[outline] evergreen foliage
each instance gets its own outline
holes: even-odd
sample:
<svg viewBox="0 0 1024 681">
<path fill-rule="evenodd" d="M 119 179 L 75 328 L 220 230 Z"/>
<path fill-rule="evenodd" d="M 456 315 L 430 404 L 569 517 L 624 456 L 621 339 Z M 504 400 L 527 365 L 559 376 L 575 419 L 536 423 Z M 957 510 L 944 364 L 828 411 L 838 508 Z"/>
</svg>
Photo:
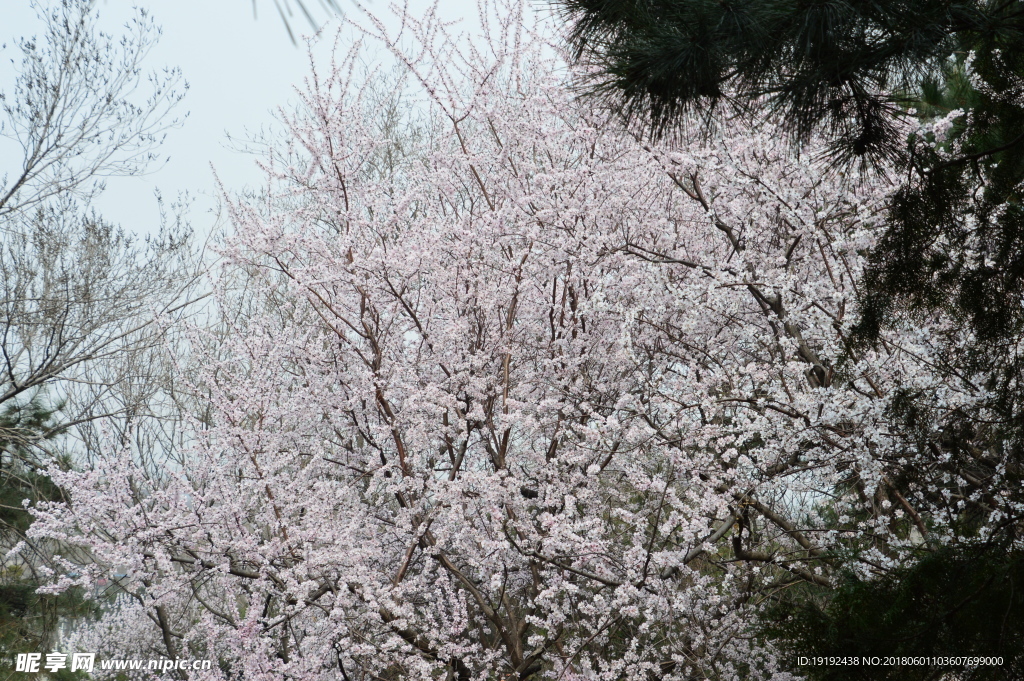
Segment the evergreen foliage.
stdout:
<svg viewBox="0 0 1024 681">
<path fill-rule="evenodd" d="M 53 457 L 40 445 L 60 435 L 63 429 L 56 421 L 60 406 L 47 405 L 38 392 L 33 398 L 27 401 L 10 400 L 0 411 L 0 531 L 6 544 L 11 545 L 23 537 L 31 522 L 31 517 L 23 504 L 24 500 L 55 500 L 60 498 L 59 491 L 42 470 Z"/>
<path fill-rule="evenodd" d="M 570 40 L 578 57 L 597 63 L 594 92 L 616 102 L 625 116 L 660 136 L 698 119 L 710 124 L 725 100 L 735 108 L 770 105 L 798 147 L 816 134 L 829 141 L 827 161 L 838 172 L 854 160 L 890 169 L 899 185 L 891 201 L 888 231 L 875 249 L 866 279 L 858 339 L 872 343 L 887 320 L 944 312 L 973 334 L 971 339 L 949 339 L 948 371 L 966 377 L 988 371 L 986 390 L 992 391 L 999 428 L 988 428 L 984 448 L 1007 446 L 1018 470 L 1021 463 L 1023 363 L 1017 344 L 1024 327 L 1024 217 L 1020 203 L 1024 174 L 1024 4 L 1018 0 L 923 0 L 870 2 L 767 0 L 744 2 L 697 0 L 564 0 L 562 4 L 571 22 Z M 908 134 L 914 113 L 928 120 L 950 117 L 949 134 Z"/>
<path fill-rule="evenodd" d="M 1021 43 L 1024 24 L 1021 3 L 1015 0 L 923 0 L 866 2 L 770 0 L 739 1 L 685 0 L 563 0 L 561 4 L 572 21 L 570 39 L 578 57 L 593 59 L 600 68 L 597 90 L 623 102 L 624 113 L 661 134 L 686 121 L 692 113 L 709 116 L 723 99 L 746 105 L 767 97 L 799 141 L 805 141 L 815 132 L 825 132 L 837 157 L 897 158 L 906 154 L 905 141 L 897 121 L 905 115 L 903 104 L 916 98 L 920 85 L 940 78 L 951 55 L 974 49 L 997 71 L 1014 69 L 995 54 L 1001 49 L 1007 56 Z"/>
<path fill-rule="evenodd" d="M 995 473 L 994 460 L 1006 461 L 1007 490 L 1017 502 L 1022 501 L 1020 480 L 1024 458 L 1024 359 L 1018 346 L 1024 334 L 1024 214 L 1021 204 L 1024 169 L 1024 39 L 1009 47 L 952 62 L 939 82 L 925 81 L 920 91 L 925 116 L 948 117 L 953 125 L 944 141 L 933 134 L 911 137 L 908 144 L 907 178 L 892 195 L 886 233 L 874 250 L 863 288 L 862 315 L 855 331 L 862 343 L 872 342 L 889 319 L 921 319 L 940 312 L 954 320 L 954 331 L 946 341 L 946 371 L 976 382 L 977 388 L 993 395 L 986 405 L 992 414 L 983 420 L 964 414 L 940 436 L 945 451 L 974 453 L 968 457 L 986 464 L 987 477 Z"/>
<path fill-rule="evenodd" d="M 855 351 L 877 346 L 886 326 L 948 319 L 946 336 L 933 339 L 942 349 L 940 371 L 985 398 L 977 410 L 957 411 L 937 421 L 927 413 L 931 399 L 908 386 L 890 411 L 894 431 L 906 436 L 909 460 L 930 460 L 931 466 L 907 466 L 894 484 L 929 497 L 960 497 L 968 510 L 957 519 L 931 519 L 954 537 L 956 547 L 924 549 L 920 560 L 869 582 L 852 578 L 835 591 L 792 594 L 774 609 L 766 632 L 798 655 L 1005 655 L 1010 666 L 955 672 L 927 667 L 794 669 L 818 679 L 1004 679 L 1024 676 L 1019 650 L 1024 649 L 1021 540 L 1024 500 L 1024 207 L 1024 3 L 1017 0 L 920 0 L 861 2 L 829 0 L 562 0 L 576 56 L 596 66 L 592 93 L 619 107 L 625 118 L 657 137 L 694 125 L 711 126 L 722 112 L 767 107 L 791 136 L 796 154 L 815 136 L 825 139 L 829 151 L 817 160 L 839 174 L 856 164 L 893 184 L 885 232 L 875 246 L 860 289 L 860 317 L 851 332 Z M 998 507 L 1002 521 L 980 532 L 972 517 L 990 516 Z"/>
<path fill-rule="evenodd" d="M 28 401 L 10 400 L 0 412 L 0 536 L 4 552 L 24 540 L 32 518 L 23 502 L 53 501 L 63 499 L 59 489 L 42 470 L 54 457 L 42 446 L 64 432 L 58 421 L 60 405 L 48 405 L 41 392 L 37 393 Z M 37 594 L 36 590 L 45 580 L 34 570 L 44 559 L 35 553 L 37 547 L 26 546 L 19 561 L 7 564 L 0 574 L 0 652 L 10 656 L 20 652 L 37 652 L 49 645 L 61 618 L 84 614 L 89 611 L 77 590 L 55 596 Z"/>
<path fill-rule="evenodd" d="M 1024 555 L 1019 551 L 1004 551 L 1005 547 L 975 545 L 963 547 L 949 547 L 928 554 L 912 566 L 890 572 L 884 579 L 868 582 L 849 575 L 827 598 L 820 594 L 784 597 L 770 609 L 764 630 L 794 658 L 824 656 L 867 658 L 975 656 L 1004 658 L 1002 665 L 953 666 L 911 665 L 874 665 L 804 666 L 800 670 L 816 681 L 894 680 L 919 681 L 938 678 L 937 673 L 958 681 L 1001 680 L 1024 677 L 1024 623 L 1018 614 L 1024 609 Z"/>
</svg>

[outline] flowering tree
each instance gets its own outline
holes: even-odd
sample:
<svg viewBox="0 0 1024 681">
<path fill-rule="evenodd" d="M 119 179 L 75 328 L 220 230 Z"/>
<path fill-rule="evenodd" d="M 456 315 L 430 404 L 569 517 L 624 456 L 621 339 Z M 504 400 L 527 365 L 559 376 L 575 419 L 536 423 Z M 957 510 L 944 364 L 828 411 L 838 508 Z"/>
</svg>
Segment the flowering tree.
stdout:
<svg viewBox="0 0 1024 681">
<path fill-rule="evenodd" d="M 865 254 L 876 234 L 885 188 L 823 175 L 792 153 L 769 122 L 735 118 L 704 143 L 651 146 L 635 140 L 610 112 L 589 110 L 574 99 L 563 56 L 514 4 L 484 15 L 485 38 L 473 44 L 453 39 L 436 17 L 404 18 L 401 36 L 370 18 L 361 36 L 390 50 L 402 65 L 401 97 L 381 97 L 373 73 L 358 78 L 361 44 L 310 77 L 299 111 L 289 118 L 289 142 L 265 161 L 269 185 L 262 201 L 232 205 L 235 232 L 225 245 L 226 270 L 217 287 L 230 333 L 215 343 L 196 330 L 197 388 L 209 397 L 209 413 L 197 421 L 187 465 L 156 471 L 130 465 L 117 449 L 89 471 L 52 473 L 70 500 L 38 508 L 33 532 L 88 549 L 92 564 L 54 579 L 57 590 L 118 565 L 127 567 L 126 598 L 96 630 L 79 632 L 76 644 L 123 656 L 132 651 L 218 659 L 211 677 L 651 679 L 787 677 L 771 645 L 753 634 L 752 618 L 778 591 L 828 585 L 843 566 L 867 574 L 886 572 L 922 543 L 947 541 L 963 504 L 988 504 L 949 473 L 940 489 L 906 484 L 900 472 L 929 462 L 905 457 L 906 437 L 889 429 L 887 411 L 910 388 L 934 421 L 979 399 L 970 382 L 938 373 L 930 336 L 944 321 L 885 337 L 876 348 L 855 351 L 844 343 Z"/>
</svg>

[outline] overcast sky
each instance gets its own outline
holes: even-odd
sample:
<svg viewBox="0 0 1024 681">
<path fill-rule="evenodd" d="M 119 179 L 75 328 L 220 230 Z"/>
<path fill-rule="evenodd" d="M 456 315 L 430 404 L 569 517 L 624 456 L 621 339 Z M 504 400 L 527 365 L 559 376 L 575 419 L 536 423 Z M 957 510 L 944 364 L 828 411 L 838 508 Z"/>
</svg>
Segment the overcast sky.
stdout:
<svg viewBox="0 0 1024 681">
<path fill-rule="evenodd" d="M 112 31 L 130 17 L 135 4 L 148 8 L 163 29 L 163 36 L 147 62 L 150 69 L 179 66 L 190 88 L 179 112 L 189 114 L 181 127 L 170 133 L 161 155 L 171 160 L 145 176 L 111 180 L 99 206 L 104 217 L 135 232 L 151 232 L 159 220 L 154 191 L 158 188 L 166 200 L 173 200 L 179 192 L 188 191 L 196 200 L 190 216 L 196 231 L 206 232 L 212 222 L 216 196 L 211 165 L 231 191 L 261 184 L 253 157 L 233 150 L 227 136 L 242 139 L 274 124 L 273 110 L 294 100 L 293 86 L 300 84 L 310 68 L 304 45 L 293 46 L 271 0 L 257 0 L 258 15 L 254 17 L 252 0 L 97 0 L 103 27 Z M 7 46 L 0 54 L 0 88 L 8 91 L 21 55 L 11 46 L 14 39 L 42 33 L 42 25 L 26 0 L 6 0 L 0 38 Z M 475 25 L 476 5 L 475 0 L 442 0 L 440 12 L 446 19 L 466 18 L 467 25 Z M 306 19 L 297 17 L 292 20 L 293 30 L 310 32 Z M 409 0 L 410 6 L 415 13 L 431 4 L 426 0 Z M 374 10 L 384 12 L 384 0 L 366 3 Z M 314 14 L 319 19 L 336 22 L 324 9 Z M 0 159 L 0 167 L 9 169 L 13 158 Z M 10 153 L 11 147 L 0 147 L 0 153 Z M 329 23 L 326 35 L 335 35 Z M 40 0 L 45 7 L 54 0 Z M 317 0 L 306 3 L 316 8 Z"/>
</svg>

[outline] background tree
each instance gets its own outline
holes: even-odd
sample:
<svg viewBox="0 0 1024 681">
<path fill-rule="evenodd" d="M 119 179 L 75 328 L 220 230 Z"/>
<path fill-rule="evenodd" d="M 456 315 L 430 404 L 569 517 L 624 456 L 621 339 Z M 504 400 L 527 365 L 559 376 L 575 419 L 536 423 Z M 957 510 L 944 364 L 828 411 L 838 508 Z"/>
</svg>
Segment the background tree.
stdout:
<svg viewBox="0 0 1024 681">
<path fill-rule="evenodd" d="M 159 385 L 150 350 L 162 343 L 163 329 L 154 320 L 181 310 L 196 279 L 188 229 L 171 224 L 149 239 L 136 238 L 103 220 L 91 206 L 107 177 L 140 173 L 154 160 L 165 130 L 175 124 L 168 114 L 181 98 L 177 71 L 146 74 L 141 63 L 160 33 L 146 13 L 140 10 L 121 37 L 98 32 L 94 2 L 67 0 L 37 6 L 44 33 L 19 42 L 23 57 L 13 91 L 0 94 L 0 131 L 22 154 L 0 181 L 0 505 L 0 539 L 5 557 L 3 561 L 3 644 L 6 650 L 36 652 L 51 644 L 57 618 L 78 612 L 73 603 L 35 595 L 54 547 L 25 540 L 30 518 L 22 502 L 61 499 L 61 492 L 44 473 L 52 465 L 67 468 L 89 457 L 88 425 L 99 419 L 133 422 L 148 406 Z"/>
<path fill-rule="evenodd" d="M 1021 618 L 1014 615 L 1024 604 L 1019 587 L 1024 577 L 1020 555 L 1000 554 L 978 545 L 944 547 L 924 555 L 919 562 L 905 568 L 896 569 L 875 582 L 848 576 L 838 581 L 834 592 L 826 598 L 784 596 L 772 610 L 767 629 L 795 660 L 798 656 L 829 655 L 863 658 L 879 655 L 896 657 L 947 656 L 952 649 L 978 656 L 1002 656 L 1002 664 L 977 664 L 958 669 L 951 665 L 915 664 L 815 670 L 807 674 L 810 678 L 835 680 L 852 679 L 871 681 L 906 679 L 924 681 L 933 679 L 991 681 L 1020 678 L 1024 661 L 1019 652 L 1024 642 Z"/>
</svg>

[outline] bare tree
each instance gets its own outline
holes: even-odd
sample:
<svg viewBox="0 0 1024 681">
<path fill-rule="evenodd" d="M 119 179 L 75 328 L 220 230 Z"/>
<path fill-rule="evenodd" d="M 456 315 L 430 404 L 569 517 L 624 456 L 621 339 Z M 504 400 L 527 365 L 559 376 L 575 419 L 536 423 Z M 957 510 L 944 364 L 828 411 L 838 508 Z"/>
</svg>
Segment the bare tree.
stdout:
<svg viewBox="0 0 1024 681">
<path fill-rule="evenodd" d="M 155 161 L 166 131 L 177 123 L 171 114 L 187 87 L 177 70 L 148 73 L 142 64 L 160 33 L 145 10 L 139 10 L 120 36 L 99 31 L 93 1 L 58 0 L 35 6 L 45 28 L 42 36 L 19 41 L 23 59 L 13 90 L 0 93 L 0 133 L 21 148 L 20 164 L 0 178 L 0 541 L 8 547 L 22 540 L 29 520 L 21 499 L 52 498 L 61 492 L 48 483 L 42 469 L 57 459 L 68 465 L 85 452 L 100 418 L 127 433 L 142 412 L 150 412 L 155 397 L 166 385 L 167 361 L 159 361 L 170 319 L 187 311 L 196 295 L 199 267 L 188 226 L 169 212 L 157 234 L 142 239 L 103 219 L 93 205 L 107 178 L 142 173 Z M 29 545 L 15 561 L 21 574 L 34 569 L 47 553 Z M 80 438 L 56 437 L 75 430 Z"/>
<path fill-rule="evenodd" d="M 50 387 L 59 379 L 90 384 L 84 365 L 107 359 L 140 342 L 152 343 L 152 320 L 180 305 L 193 278 L 182 278 L 189 255 L 190 232 L 180 221 L 167 220 L 157 236 L 142 240 L 107 222 L 91 206 L 108 177 L 141 174 L 153 160 L 168 128 L 178 123 L 168 114 L 181 99 L 185 86 L 177 69 L 146 74 L 141 65 L 160 33 L 144 9 L 137 12 L 121 37 L 99 32 L 92 1 L 60 0 L 48 8 L 36 7 L 46 27 L 43 37 L 22 39 L 23 63 L 12 93 L 0 93 L 0 133 L 20 145 L 22 157 L 19 169 L 0 180 L 0 234 L 2 238 L 0 321 L 0 410 Z M 106 374 L 103 383 L 110 385 L 125 378 Z"/>
<path fill-rule="evenodd" d="M 147 74 L 141 65 L 161 32 L 143 9 L 126 25 L 124 36 L 105 35 L 96 28 L 93 3 L 85 0 L 59 0 L 50 7 L 35 6 L 46 27 L 42 37 L 23 38 L 19 45 L 24 58 L 12 93 L 0 93 L 0 134 L 20 145 L 23 157 L 18 172 L 4 176 L 0 188 L 0 214 L 5 232 L 13 231 L 29 212 L 55 199 L 77 198 L 89 200 L 102 190 L 105 177 L 139 174 L 156 158 L 156 151 L 167 129 L 178 122 L 168 115 L 181 99 L 186 85 L 177 69 Z"/>
</svg>

